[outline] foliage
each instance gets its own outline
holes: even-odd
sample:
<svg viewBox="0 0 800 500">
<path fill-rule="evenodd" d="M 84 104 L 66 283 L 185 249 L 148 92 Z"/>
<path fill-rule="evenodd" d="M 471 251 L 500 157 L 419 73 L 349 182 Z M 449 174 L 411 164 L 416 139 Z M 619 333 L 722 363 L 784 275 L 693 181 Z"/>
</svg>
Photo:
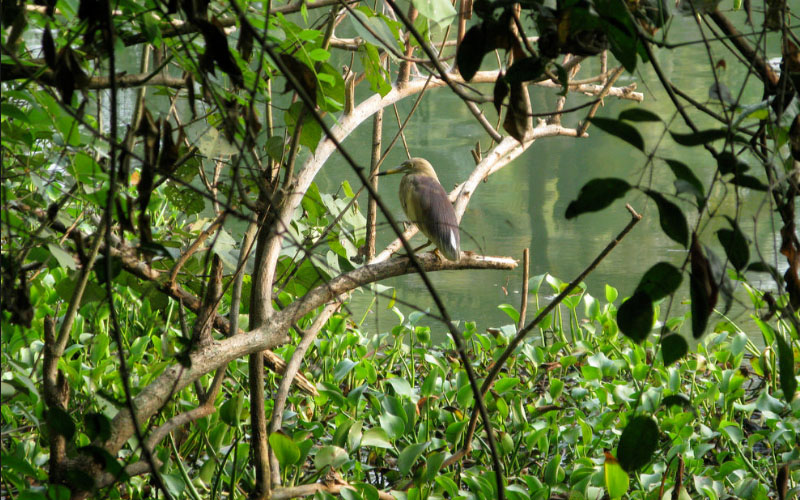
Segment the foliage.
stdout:
<svg viewBox="0 0 800 500">
<path fill-rule="evenodd" d="M 796 460 L 800 408 L 780 400 L 776 352 L 759 358 L 757 348 L 736 325 L 721 320 L 681 364 L 665 365 L 659 344 L 629 342 L 615 326 L 616 305 L 581 292 L 544 319 L 536 337 L 523 344 L 486 399 L 498 434 L 510 498 L 550 498 L 560 492 L 593 498 L 614 488 L 609 471 L 623 451 L 630 422 L 643 420 L 653 431 L 632 436 L 635 460 L 613 474 L 623 477 L 630 498 L 651 498 L 655 492 L 681 488 L 711 497 L 765 498 L 776 464 Z M 484 499 L 496 496 L 493 481 L 487 480 L 488 454 L 482 430 L 474 438 L 473 466 L 441 469 L 444 460 L 463 443 L 472 393 L 450 341 L 436 345 L 429 327 L 419 326 L 420 312 L 404 317 L 396 307 L 397 323 L 388 334 L 366 334 L 344 315 L 334 315 L 324 327 L 307 362 L 320 374 L 320 395 L 293 394 L 282 431 L 269 437 L 281 464 L 284 485 L 299 484 L 331 467 L 347 476 L 361 498 L 370 498 L 377 489 L 407 484 L 406 496 L 436 497 L 472 494 Z M 247 373 L 244 360 L 229 365 L 228 378 L 216 402 L 220 410 L 175 436 L 173 455 L 164 449 L 163 477 L 172 494 L 180 497 L 193 488 L 202 498 L 235 487 L 250 492 L 254 480 L 247 467 L 246 420 L 242 418 L 247 402 L 238 389 Z M 66 373 L 78 394 L 84 385 L 104 388 L 69 414 L 60 415 L 72 426 L 74 446 L 85 446 L 106 425 L 110 393 L 120 391 L 108 350 L 115 347 L 88 337 L 73 353 Z M 27 376 L 43 346 L 40 342 L 28 347 L 18 343 L 5 353 L 14 377 L 4 382 L 4 420 L 11 429 L 40 418 L 29 413 L 42 398 Z M 28 481 L 44 478 L 36 464 L 47 451 L 17 430 L 7 441 L 3 459 L 5 481 L 24 490 Z M 162 330 L 143 323 L 153 316 L 145 301 L 141 309 L 133 309 L 124 320 L 137 328 L 137 340 L 130 348 L 130 360 L 142 376 L 150 372 L 145 366 L 161 364 Z M 475 366 L 486 366 L 502 351 L 516 330 L 511 324 L 481 332 L 468 322 L 462 327 Z M 147 481 L 131 477 L 127 487 L 136 497 L 147 491 Z M 564 285 L 552 277 L 531 279 L 534 292 L 542 283 L 557 291 Z M 162 418 L 193 405 L 180 395 Z M 676 328 L 689 322 L 685 316 L 668 320 Z M 278 352 L 288 357 L 291 346 Z M 136 363 L 143 354 L 148 363 Z M 607 296 L 618 295 L 610 287 Z"/>
</svg>

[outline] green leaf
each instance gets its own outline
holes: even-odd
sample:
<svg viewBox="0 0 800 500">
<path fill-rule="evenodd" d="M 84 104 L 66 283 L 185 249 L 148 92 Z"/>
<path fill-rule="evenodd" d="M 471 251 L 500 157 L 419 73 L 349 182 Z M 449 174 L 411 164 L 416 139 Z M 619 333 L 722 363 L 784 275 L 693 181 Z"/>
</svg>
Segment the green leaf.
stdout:
<svg viewBox="0 0 800 500">
<path fill-rule="evenodd" d="M 635 122 L 657 122 L 662 121 L 658 115 L 648 110 L 636 107 L 624 110 L 618 115 L 618 119 Z"/>
<path fill-rule="evenodd" d="M 106 284 L 108 267 L 106 258 L 105 256 L 101 256 L 96 259 L 94 269 L 99 283 Z M 111 282 L 122 272 L 122 262 L 120 258 L 112 257 L 110 262 L 111 274 Z"/>
<path fill-rule="evenodd" d="M 320 62 L 327 61 L 330 57 L 330 52 L 322 48 L 315 48 L 308 53 L 310 59 L 314 61 Z"/>
<path fill-rule="evenodd" d="M 641 279 L 637 287 L 636 291 L 641 291 L 647 294 L 650 298 L 654 302 L 673 293 L 680 286 L 682 279 L 682 273 L 674 266 L 664 262 L 659 262 L 650 268 Z"/>
<path fill-rule="evenodd" d="M 353 16 L 348 16 L 351 21 L 354 28 L 360 37 L 365 40 L 377 51 L 376 47 L 381 47 L 388 43 L 398 49 L 397 42 L 394 34 L 383 18 L 371 12 L 369 8 L 363 6 L 352 10 Z M 391 51 L 389 51 L 390 57 L 395 57 Z"/>
<path fill-rule="evenodd" d="M 515 308 L 515 307 L 509 304 L 501 304 L 496 307 L 501 310 L 507 314 L 514 322 L 515 324 L 518 323 L 520 318 L 519 313 Z"/>
<path fill-rule="evenodd" d="M 425 480 L 429 482 L 435 478 L 438 474 L 445 460 L 449 455 L 449 453 L 443 452 L 436 452 L 429 455 L 426 459 L 426 463 L 427 467 L 426 476 Z"/>
<path fill-rule="evenodd" d="M 593 117 L 589 121 L 600 129 L 625 141 L 644 152 L 645 148 L 645 144 L 643 138 L 636 128 L 629 124 L 617 119 L 598 117 Z"/>
<path fill-rule="evenodd" d="M 374 45 L 367 44 L 363 46 L 359 47 L 359 53 L 362 65 L 363 65 L 366 77 L 370 85 L 371 90 L 378 93 L 383 97 L 387 95 L 391 90 L 392 86 L 389 80 L 389 75 L 387 71 L 380 62 L 380 56 L 377 49 Z"/>
<path fill-rule="evenodd" d="M 383 428 L 375 427 L 377 428 L 371 428 L 364 432 L 361 441 L 361 446 L 363 447 L 368 446 L 381 448 L 392 449 L 393 447 L 386 432 Z"/>
<path fill-rule="evenodd" d="M 657 203 L 659 214 L 659 220 L 661 227 L 665 234 L 675 241 L 682 244 L 684 246 L 688 246 L 689 240 L 689 231 L 685 216 L 679 207 L 665 198 L 658 192 L 650 190 L 645 190 L 646 194 Z"/>
<path fill-rule="evenodd" d="M 654 311 L 652 301 L 648 294 L 642 291 L 637 291 L 619 307 L 617 314 L 617 321 L 620 331 L 626 336 L 635 342 L 640 343 L 647 338 L 652 328 Z"/>
<path fill-rule="evenodd" d="M 561 482 L 561 474 L 559 474 L 561 467 L 561 458 L 562 458 L 560 454 L 556 454 L 547 464 L 544 471 L 544 478 L 546 483 L 551 486 L 555 486 Z"/>
<path fill-rule="evenodd" d="M 399 455 L 397 464 L 399 471 L 402 476 L 406 476 L 414 463 L 426 448 L 430 445 L 430 440 L 423 443 L 412 444 L 404 448 L 402 452 Z"/>
<path fill-rule="evenodd" d="M 538 57 L 533 56 L 524 58 L 514 62 L 505 75 L 504 78 L 507 84 L 511 85 L 536 79 L 542 75 L 546 64 Z"/>
<path fill-rule="evenodd" d="M 56 260 L 61 267 L 72 270 L 78 269 L 74 259 L 71 254 L 65 251 L 60 247 L 50 242 L 47 246 L 48 250 L 49 248 L 50 253 Z"/>
<path fill-rule="evenodd" d="M 795 394 L 797 387 L 796 375 L 794 367 L 794 355 L 792 347 L 784 338 L 782 333 L 776 332 L 775 337 L 778 347 L 779 374 L 780 378 L 781 388 L 784 394 L 784 399 L 791 404 Z"/>
<path fill-rule="evenodd" d="M 33 479 L 38 481 L 43 479 L 42 474 L 39 474 L 38 470 L 29 462 L 9 453 L 3 452 L 0 456 L 0 462 L 2 465 L 4 478 L 6 473 L 6 469 L 9 469 L 19 474 Z"/>
<path fill-rule="evenodd" d="M 396 439 L 402 436 L 405 430 L 405 421 L 400 417 L 391 413 L 385 412 L 379 416 L 379 421 L 381 426 L 392 439 Z"/>
<path fill-rule="evenodd" d="M 445 433 L 448 443 L 455 445 L 463 432 L 465 427 L 468 423 L 468 420 L 462 420 L 464 421 L 459 421 L 449 424 L 447 428 Z"/>
<path fill-rule="evenodd" d="M 454 20 L 457 14 L 456 10 L 448 0 L 412 0 L 412 3 L 419 12 L 440 28 L 444 28 Z"/>
<path fill-rule="evenodd" d="M 617 454 L 619 462 L 622 468 L 628 472 L 637 470 L 648 463 L 655 452 L 658 444 L 659 431 L 657 423 L 650 417 L 646 416 L 638 416 L 631 419 L 626 426 L 619 441 Z"/>
<path fill-rule="evenodd" d="M 682 394 L 673 394 L 664 398 L 661 402 L 661 406 L 668 409 L 674 406 L 679 406 L 683 408 L 687 408 L 693 413 L 697 416 L 697 411 L 692 404 L 690 399 L 686 395 Z"/>
<path fill-rule="evenodd" d="M 272 450 L 274 451 L 279 462 L 283 466 L 294 465 L 299 459 L 301 454 L 298 446 L 291 438 L 282 432 L 273 432 L 269 437 L 269 443 Z"/>
<path fill-rule="evenodd" d="M 717 157 L 717 163 L 718 169 L 721 174 L 733 174 L 736 176 L 743 174 L 750 169 L 748 165 L 731 152 L 726 151 L 720 153 Z"/>
<path fill-rule="evenodd" d="M 702 209 L 705 203 L 704 186 L 694 174 L 689 167 L 679 161 L 671 159 L 664 159 L 672 171 L 676 178 L 675 184 L 676 190 L 678 194 L 685 192 L 695 196 L 699 208 Z"/>
<path fill-rule="evenodd" d="M 513 377 L 499 379 L 494 385 L 494 389 L 498 394 L 502 394 L 506 392 L 516 386 L 517 386 L 521 379 Z"/>
<path fill-rule="evenodd" d="M 411 386 L 408 381 L 402 378 L 391 378 L 386 381 L 391 385 L 395 392 L 399 396 L 404 396 L 409 398 L 413 395 L 413 391 Z"/>
<path fill-rule="evenodd" d="M 685 356 L 688 351 L 688 345 L 685 339 L 680 334 L 668 334 L 662 338 L 661 343 L 663 363 L 666 367 Z"/>
<path fill-rule="evenodd" d="M 629 476 L 616 460 L 607 456 L 604 465 L 604 473 L 605 487 L 611 500 L 621 498 L 627 493 L 629 484 Z"/>
<path fill-rule="evenodd" d="M 778 276 L 778 272 L 775 267 L 762 261 L 757 261 L 759 262 L 754 262 L 748 265 L 746 271 L 751 272 L 758 272 L 771 274 L 773 276 Z"/>
<path fill-rule="evenodd" d="M 358 363 L 346 358 L 338 362 L 334 370 L 334 381 L 339 382 L 347 376 L 347 375 Z"/>
<path fill-rule="evenodd" d="M 224 403 L 220 409 L 220 419 L 231 427 L 236 427 L 240 422 L 243 410 L 244 397 L 241 392 L 237 392 L 229 399 Z"/>
<path fill-rule="evenodd" d="M 735 269 L 741 271 L 746 267 L 749 261 L 749 250 L 747 240 L 736 221 L 728 216 L 727 218 L 733 229 L 721 229 L 717 232 L 717 236 L 729 260 Z"/>
<path fill-rule="evenodd" d="M 46 419 L 49 430 L 54 433 L 63 436 L 68 442 L 74 436 L 76 428 L 71 416 L 64 410 L 54 405 L 47 410 Z"/>
<path fill-rule="evenodd" d="M 456 57 L 456 65 L 460 74 L 461 74 L 465 81 L 470 81 L 479 70 L 486 51 L 486 42 L 484 32 L 481 25 L 479 24 L 471 27 L 466 33 L 458 47 Z"/>
<path fill-rule="evenodd" d="M 99 439 L 100 441 L 104 441 L 108 440 L 111 434 L 111 424 L 110 419 L 101 413 L 93 412 L 89 412 L 84 417 L 84 422 L 86 433 L 91 440 Z"/>
<path fill-rule="evenodd" d="M 329 466 L 334 469 L 338 468 L 347 462 L 348 458 L 347 452 L 342 448 L 335 446 L 323 446 L 317 453 L 314 460 L 316 470 L 319 471 Z"/>
<path fill-rule="evenodd" d="M 729 134 L 729 131 L 725 129 L 712 129 L 702 131 L 686 133 L 677 133 L 670 131 L 671 136 L 675 142 L 681 145 L 689 147 L 703 145 L 717 140 L 726 138 Z"/>
<path fill-rule="evenodd" d="M 622 197 L 631 187 L 629 183 L 621 179 L 615 178 L 600 178 L 591 180 L 582 187 L 577 198 L 568 205 L 565 216 L 568 220 L 581 214 L 601 210 L 607 207 L 615 200 Z"/>
<path fill-rule="evenodd" d="M 458 486 L 450 477 L 444 475 L 440 475 L 433 480 L 446 492 L 447 492 L 450 498 L 457 498 L 459 493 Z"/>
</svg>

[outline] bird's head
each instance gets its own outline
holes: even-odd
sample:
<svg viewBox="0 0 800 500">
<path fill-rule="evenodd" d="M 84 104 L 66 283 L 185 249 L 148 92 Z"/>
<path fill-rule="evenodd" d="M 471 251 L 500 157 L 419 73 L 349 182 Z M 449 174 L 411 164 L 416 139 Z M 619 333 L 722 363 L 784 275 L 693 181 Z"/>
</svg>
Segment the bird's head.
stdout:
<svg viewBox="0 0 800 500">
<path fill-rule="evenodd" d="M 430 163 L 425 158 L 412 158 L 403 162 L 398 168 L 392 169 L 382 172 L 377 175 L 387 175 L 399 173 L 421 175 L 435 179 L 438 183 L 438 178 L 435 171 Z"/>
</svg>

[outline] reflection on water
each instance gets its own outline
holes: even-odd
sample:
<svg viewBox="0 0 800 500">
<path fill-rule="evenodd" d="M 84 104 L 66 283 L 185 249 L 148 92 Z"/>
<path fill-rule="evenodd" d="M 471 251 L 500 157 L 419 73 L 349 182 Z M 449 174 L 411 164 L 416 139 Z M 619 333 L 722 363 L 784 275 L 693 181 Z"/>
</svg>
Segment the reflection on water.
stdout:
<svg viewBox="0 0 800 500">
<path fill-rule="evenodd" d="M 660 260 L 682 267 L 687 251 L 661 232 L 656 207 L 641 191 L 634 191 L 605 210 L 567 221 L 564 217 L 566 207 L 586 181 L 598 177 L 620 177 L 640 186 L 674 194 L 672 173 L 660 158 L 675 158 L 689 165 L 708 191 L 711 184 L 715 161 L 700 148 L 680 148 L 665 135 L 662 123 L 636 124 L 650 151 L 658 144 L 657 159 L 649 166 L 644 154 L 596 128 L 589 128 L 589 138 L 548 138 L 537 141 L 518 159 L 480 185 L 462 221 L 462 249 L 521 258 L 523 248 L 530 247 L 531 276 L 548 272 L 567 282 L 579 274 L 630 220 L 624 204 L 628 202 L 645 217 L 586 280 L 589 293 L 602 299 L 606 282 L 617 288 L 621 298 L 631 294 L 643 272 Z M 428 158 L 435 167 L 443 185 L 449 189 L 466 177 L 474 165 L 470 152 L 479 138 L 484 149 L 489 144 L 484 132 L 458 98 L 442 89 L 429 92 L 409 125 L 406 136 L 412 155 Z M 477 321 L 479 329 L 510 322 L 496 305 L 507 302 L 519 308 L 520 271 L 466 271 L 435 273 L 431 277 L 454 319 Z M 708 88 L 713 82 L 708 55 L 701 44 L 674 51 L 660 50 L 656 54 L 669 78 L 698 100 L 719 111 L 719 106 L 708 99 Z M 740 191 L 739 197 L 715 187 L 710 204 L 717 209 L 718 217 L 701 225 L 702 241 L 720 251 L 714 232 L 725 225 L 724 215 L 735 216 L 737 200 L 743 213 L 768 212 L 763 193 Z M 649 66 L 634 75 L 623 75 L 618 86 L 636 82 L 646 98 L 640 106 L 656 113 L 676 131 L 686 131 L 681 121 L 675 118 L 672 105 Z M 398 288 L 398 296 L 424 310 L 435 307 L 417 276 L 404 276 L 384 283 Z M 746 235 L 758 242 L 764 261 L 775 263 L 773 229 L 765 218 L 754 231 L 753 220 L 739 220 Z M 367 123 L 344 143 L 364 165 L 368 163 L 371 128 Z M 387 299 L 381 299 L 367 319 L 365 328 L 386 331 L 396 323 L 396 316 L 386 309 Z M 348 167 L 335 158 L 320 180 L 320 189 L 333 189 L 345 178 L 353 180 Z M 685 17 L 674 22 L 670 36 L 685 40 L 697 39 L 695 20 Z M 556 90 L 532 88 L 534 112 L 553 109 Z M 381 179 L 380 189 L 395 214 L 402 214 L 396 195 L 399 179 Z M 745 76 L 734 62 L 722 74 L 720 80 L 737 94 Z M 608 98 L 597 115 L 612 117 L 637 103 Z M 373 298 L 370 293 L 355 294 L 351 308 L 359 319 Z M 384 140 L 386 144 L 398 129 L 391 110 L 384 115 Z M 750 81 L 741 100 L 746 104 L 760 101 L 760 88 Z M 756 327 L 744 320 L 741 307 L 731 312 L 760 344 Z M 406 158 L 402 148 L 395 148 L 383 167 L 395 166 Z M 564 126 L 573 126 L 585 117 L 582 113 L 563 117 Z M 391 235 L 387 225 L 379 228 L 379 243 L 388 243 Z M 690 228 L 696 225 L 695 212 L 688 203 L 679 202 L 688 212 Z M 718 125 L 698 114 L 694 117 L 702 128 Z M 596 73 L 595 62 L 588 62 L 579 77 Z M 714 46 L 714 59 L 732 57 L 720 47 Z M 397 104 L 403 118 L 413 103 L 409 100 Z M 566 107 L 585 102 L 585 96 L 571 96 Z M 687 305 L 674 303 L 672 316 L 684 313 Z M 492 107 L 485 107 L 491 122 L 497 117 Z M 688 298 L 687 279 L 678 297 Z M 428 321 L 440 335 L 445 327 Z M 424 240 L 417 235 L 412 243 L 421 244 Z M 738 21 L 742 12 L 729 14 Z M 746 295 L 738 293 L 737 298 L 746 302 Z M 411 308 L 399 306 L 406 315 Z"/>
</svg>

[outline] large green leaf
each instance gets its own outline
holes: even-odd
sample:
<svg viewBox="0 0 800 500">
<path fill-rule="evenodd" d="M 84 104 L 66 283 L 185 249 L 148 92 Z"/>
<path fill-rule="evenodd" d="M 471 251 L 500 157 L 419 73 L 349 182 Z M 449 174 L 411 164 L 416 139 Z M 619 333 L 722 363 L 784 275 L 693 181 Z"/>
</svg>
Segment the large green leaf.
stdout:
<svg viewBox="0 0 800 500">
<path fill-rule="evenodd" d="M 642 291 L 637 291 L 627 300 L 621 305 L 617 313 L 617 322 L 621 332 L 636 343 L 640 343 L 647 338 L 649 333 L 652 328 L 654 311 L 653 307 L 652 300 L 648 294 Z"/>
<path fill-rule="evenodd" d="M 674 292 L 680 286 L 682 279 L 682 274 L 676 267 L 671 264 L 664 262 L 659 262 L 650 268 L 642 277 L 636 290 L 646 293 L 652 301 L 656 301 Z"/>
<path fill-rule="evenodd" d="M 282 432 L 273 432 L 269 437 L 269 443 L 279 462 L 283 466 L 294 465 L 299 460 L 301 453 L 299 448 L 295 442 L 288 436 Z"/>
<path fill-rule="evenodd" d="M 399 455 L 397 464 L 400 474 L 403 476 L 407 475 L 414 463 L 430 444 L 430 440 L 425 442 L 412 444 L 404 448 Z"/>
<path fill-rule="evenodd" d="M 75 434 L 76 428 L 75 424 L 70 415 L 65 411 L 57 406 L 53 406 L 47 410 L 46 419 L 50 432 L 56 434 L 63 436 L 69 442 Z"/>
<path fill-rule="evenodd" d="M 784 398 L 787 402 L 791 403 L 797 388 L 797 384 L 794 359 L 794 354 L 792 346 L 784 338 L 782 333 L 776 332 L 775 337 L 778 347 L 779 374 L 780 378 L 781 388 L 784 394 Z"/>
<path fill-rule="evenodd" d="M 627 473 L 622 468 L 616 459 L 612 458 L 607 452 L 604 464 L 604 480 L 606 489 L 609 496 L 612 500 L 621 498 L 627 493 L 629 484 L 629 478 Z"/>
<path fill-rule="evenodd" d="M 650 416 L 636 416 L 631 419 L 626 426 L 619 441 L 618 448 L 617 457 L 622 468 L 628 471 L 635 471 L 647 464 L 651 459 L 658 445 L 659 430 L 657 423 Z"/>
<path fill-rule="evenodd" d="M 680 334 L 668 334 L 662 338 L 661 342 L 662 356 L 663 362 L 666 367 L 685 356 L 688 351 L 688 345 L 685 339 Z"/>
<path fill-rule="evenodd" d="M 656 202 L 659 212 L 659 220 L 662 230 L 672 239 L 686 247 L 689 242 L 689 231 L 685 216 L 678 206 L 665 198 L 658 192 L 651 190 L 645 192 Z"/>
<path fill-rule="evenodd" d="M 608 206 L 617 199 L 622 197 L 631 187 L 629 183 L 621 179 L 615 178 L 600 178 L 591 180 L 584 185 L 581 189 L 576 200 L 574 200 L 568 205 L 565 216 L 568 219 L 573 218 L 583 213 L 598 211 Z"/>
<path fill-rule="evenodd" d="M 735 268 L 740 271 L 744 269 L 749 262 L 749 250 L 747 240 L 738 224 L 733 218 L 727 217 L 732 229 L 721 229 L 717 231 L 717 236 L 731 264 Z"/>
<path fill-rule="evenodd" d="M 670 159 L 665 159 L 665 161 L 672 171 L 676 178 L 675 183 L 675 187 L 678 194 L 684 193 L 688 193 L 695 197 L 699 209 L 702 209 L 705 204 L 705 194 L 703 185 L 688 166 L 678 160 Z"/>
<path fill-rule="evenodd" d="M 348 458 L 347 452 L 342 448 L 335 446 L 324 446 L 318 450 L 314 460 L 316 470 L 320 471 L 327 467 L 337 469 L 347 462 Z"/>
<path fill-rule="evenodd" d="M 455 20 L 457 13 L 451 2 L 447 0 L 412 0 L 414 7 L 424 16 L 440 28 L 443 28 Z"/>
<path fill-rule="evenodd" d="M 383 428 L 378 427 L 376 428 L 372 428 L 365 431 L 362 436 L 361 442 L 361 446 L 366 446 L 390 449 L 394 448 L 387 433 Z"/>
<path fill-rule="evenodd" d="M 629 124 L 618 119 L 598 117 L 592 117 L 589 121 L 600 129 L 625 141 L 644 152 L 645 148 L 644 140 L 636 128 Z"/>
</svg>

